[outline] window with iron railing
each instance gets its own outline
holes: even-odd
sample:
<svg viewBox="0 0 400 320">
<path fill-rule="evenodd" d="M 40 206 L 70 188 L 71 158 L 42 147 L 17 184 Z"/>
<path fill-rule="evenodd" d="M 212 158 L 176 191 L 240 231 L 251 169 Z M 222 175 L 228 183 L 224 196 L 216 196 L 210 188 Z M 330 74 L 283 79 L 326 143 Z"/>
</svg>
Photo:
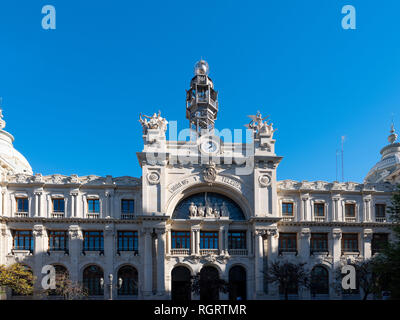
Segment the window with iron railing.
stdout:
<svg viewBox="0 0 400 320">
<path fill-rule="evenodd" d="M 388 234 L 386 233 L 374 233 L 372 239 L 371 244 L 372 254 L 378 253 L 380 252 L 387 246 L 388 242 Z"/>
<path fill-rule="evenodd" d="M 295 233 L 279 233 L 279 252 L 297 252 L 297 234 Z"/>
<path fill-rule="evenodd" d="M 49 246 L 49 250 L 54 251 L 68 251 L 68 231 L 58 230 L 49 230 L 48 233 Z"/>
<path fill-rule="evenodd" d="M 136 231 L 118 231 L 117 251 L 133 251 L 137 252 L 138 250 L 138 232 Z"/>
<path fill-rule="evenodd" d="M 310 248 L 311 253 L 318 252 L 328 252 L 328 234 L 326 233 L 311 233 Z"/>
<path fill-rule="evenodd" d="M 84 231 L 83 236 L 84 234 L 84 242 L 83 251 L 104 251 L 104 244 L 103 231 Z"/>
<path fill-rule="evenodd" d="M 14 230 L 13 233 L 13 249 L 16 250 L 28 250 L 32 252 L 34 249 L 34 240 L 33 235 L 31 230 Z"/>
<path fill-rule="evenodd" d="M 343 233 L 342 236 L 342 252 L 359 252 L 358 241 L 358 234 L 356 233 Z"/>
</svg>

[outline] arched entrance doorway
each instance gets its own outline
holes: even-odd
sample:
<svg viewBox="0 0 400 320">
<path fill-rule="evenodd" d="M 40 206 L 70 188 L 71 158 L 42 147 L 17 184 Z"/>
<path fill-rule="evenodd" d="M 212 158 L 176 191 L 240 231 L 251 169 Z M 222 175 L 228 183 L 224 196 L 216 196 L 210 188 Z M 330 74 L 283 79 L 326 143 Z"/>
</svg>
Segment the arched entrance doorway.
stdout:
<svg viewBox="0 0 400 320">
<path fill-rule="evenodd" d="M 138 295 L 138 274 L 137 269 L 132 266 L 126 265 L 121 267 L 118 271 L 118 281 L 122 280 L 121 285 L 118 289 L 118 295 L 133 296 Z"/>
<path fill-rule="evenodd" d="M 191 300 L 191 274 L 188 268 L 181 266 L 176 266 L 172 271 L 172 278 L 171 299 L 175 301 L 187 301 Z"/>
<path fill-rule="evenodd" d="M 244 267 L 240 266 L 237 265 L 232 267 L 229 272 L 229 299 L 234 301 L 239 300 L 246 300 L 246 271 Z"/>
<path fill-rule="evenodd" d="M 316 266 L 312 269 L 311 276 L 311 294 L 314 298 L 317 295 L 325 295 L 329 294 L 329 275 L 328 271 L 325 267 L 321 266 Z"/>
<path fill-rule="evenodd" d="M 104 293 L 103 287 L 101 285 L 101 279 L 103 279 L 103 269 L 96 265 L 89 265 L 91 266 L 86 267 L 83 272 L 83 285 L 86 289 L 87 290 L 88 296 L 102 296 Z"/>
<path fill-rule="evenodd" d="M 206 266 L 201 269 L 200 274 L 200 300 L 204 300 L 213 301 L 219 300 L 219 287 L 220 283 L 218 270 L 214 267 L 210 266 Z"/>
</svg>

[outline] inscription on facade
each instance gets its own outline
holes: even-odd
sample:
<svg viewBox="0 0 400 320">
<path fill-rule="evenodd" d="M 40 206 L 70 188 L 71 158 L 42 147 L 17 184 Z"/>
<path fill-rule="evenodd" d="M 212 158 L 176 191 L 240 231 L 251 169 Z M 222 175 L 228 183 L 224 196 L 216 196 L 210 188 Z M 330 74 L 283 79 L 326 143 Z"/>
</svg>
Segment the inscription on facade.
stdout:
<svg viewBox="0 0 400 320">
<path fill-rule="evenodd" d="M 199 177 L 195 176 L 193 176 L 181 180 L 172 184 L 168 187 L 169 193 L 173 193 L 182 188 L 198 182 L 200 181 Z M 218 182 L 229 185 L 229 186 L 233 187 L 239 191 L 243 190 L 242 189 L 241 183 L 235 180 L 225 176 L 217 176 L 215 181 Z"/>
</svg>

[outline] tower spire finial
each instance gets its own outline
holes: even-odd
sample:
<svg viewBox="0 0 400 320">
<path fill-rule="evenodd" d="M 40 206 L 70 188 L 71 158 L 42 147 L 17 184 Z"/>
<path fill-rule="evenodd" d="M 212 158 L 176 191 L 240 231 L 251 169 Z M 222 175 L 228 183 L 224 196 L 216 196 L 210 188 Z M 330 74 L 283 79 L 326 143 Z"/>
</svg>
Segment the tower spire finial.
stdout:
<svg viewBox="0 0 400 320">
<path fill-rule="evenodd" d="M 6 124 L 6 123 L 3 119 L 4 115 L 3 117 L 2 111 L 3 113 L 2 102 L 2 97 L 0 97 L 0 130 L 3 130 L 5 128 Z"/>
<path fill-rule="evenodd" d="M 394 122 L 393 118 L 392 120 L 391 127 L 390 133 L 391 133 L 388 138 L 389 143 L 392 144 L 397 140 L 398 136 L 395 131 Z"/>
</svg>

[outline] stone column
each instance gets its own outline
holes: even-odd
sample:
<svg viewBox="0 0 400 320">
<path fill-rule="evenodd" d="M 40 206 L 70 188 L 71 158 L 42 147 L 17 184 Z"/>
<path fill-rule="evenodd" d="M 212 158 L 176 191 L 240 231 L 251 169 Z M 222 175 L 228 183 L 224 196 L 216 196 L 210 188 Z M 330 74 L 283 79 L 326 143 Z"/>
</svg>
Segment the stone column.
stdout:
<svg viewBox="0 0 400 320">
<path fill-rule="evenodd" d="M 170 255 L 171 249 L 171 229 L 172 228 L 168 227 L 166 229 L 166 255 Z M 194 253 L 192 252 L 191 252 L 192 254 Z M 192 243 L 191 246 L 192 248 Z"/>
<path fill-rule="evenodd" d="M 268 259 L 267 263 L 267 267 L 268 269 L 268 264 L 277 260 L 279 252 L 279 234 L 277 229 L 268 229 L 267 232 L 268 253 L 267 255 Z M 277 299 L 279 298 L 279 285 L 275 283 L 276 284 L 268 284 L 268 294 L 270 298 Z"/>
<path fill-rule="evenodd" d="M 41 199 L 42 191 L 40 190 L 34 192 L 35 198 L 35 202 L 34 200 L 35 205 L 34 216 L 36 217 L 40 217 L 41 215 Z"/>
<path fill-rule="evenodd" d="M 78 192 L 76 191 L 72 191 L 70 192 L 71 206 L 70 204 L 71 209 L 70 213 L 70 217 L 73 218 L 77 217 L 77 198 Z"/>
<path fill-rule="evenodd" d="M 42 268 L 44 264 L 43 263 L 43 259 L 45 252 L 47 249 L 44 239 L 48 237 L 45 236 L 45 229 L 43 225 L 34 225 L 33 230 L 34 244 L 33 257 L 34 261 L 33 268 L 33 273 L 37 280 L 35 281 L 34 288 L 34 296 L 36 296 L 36 292 L 40 291 L 42 289 L 41 284 L 42 279 L 43 275 L 41 273 Z"/>
<path fill-rule="evenodd" d="M 372 248 L 371 244 L 373 235 L 373 230 L 371 229 L 365 229 L 363 234 L 364 238 L 363 241 L 364 239 L 363 253 L 364 259 L 370 259 L 372 256 Z"/>
<path fill-rule="evenodd" d="M 309 196 L 308 194 L 301 196 L 302 204 L 302 219 L 303 221 L 307 221 L 311 220 L 309 215 L 308 204 Z"/>
<path fill-rule="evenodd" d="M 157 294 L 162 297 L 165 293 L 165 239 L 164 241 L 165 229 L 163 228 L 158 228 L 156 229 L 157 237 L 157 243 L 158 241 L 157 250 Z"/>
<path fill-rule="evenodd" d="M 251 229 L 248 229 L 246 233 L 246 247 L 248 255 L 249 255 L 252 253 L 251 242 L 252 233 L 251 235 Z"/>
<path fill-rule="evenodd" d="M 71 262 L 71 270 L 68 270 L 72 281 L 81 281 L 82 275 L 78 273 L 80 272 L 79 267 L 79 258 L 82 251 L 82 243 L 83 237 L 82 232 L 79 225 L 71 225 L 68 230 L 69 232 L 69 255 Z"/>
<path fill-rule="evenodd" d="M 332 221 L 339 221 L 338 202 L 340 198 L 341 197 L 335 196 L 333 197 L 332 198 Z"/>
<path fill-rule="evenodd" d="M 152 238 L 151 233 L 152 229 L 150 228 L 145 228 L 142 230 L 142 234 L 144 238 L 143 257 L 144 257 L 143 262 L 143 272 L 144 276 L 143 278 L 144 282 L 143 287 L 143 295 L 146 296 L 150 296 L 152 293 Z"/>
<path fill-rule="evenodd" d="M 364 215 L 364 222 L 370 222 L 372 221 L 371 210 L 371 205 L 370 207 L 371 201 L 371 197 L 370 195 L 363 198 L 363 203 L 364 211 L 363 209 Z"/>
<path fill-rule="evenodd" d="M 219 253 L 220 255 L 224 254 L 225 250 L 224 243 L 224 227 L 222 226 L 220 226 L 219 229 L 218 244 L 219 248 Z"/>
<path fill-rule="evenodd" d="M 256 296 L 253 298 L 257 300 L 257 296 L 259 296 L 263 295 L 263 280 L 264 276 L 263 271 L 263 260 L 264 256 L 263 247 L 263 237 L 265 234 L 265 230 L 261 229 L 257 229 L 254 231 L 255 237 L 255 247 L 254 262 L 255 270 L 254 274 L 255 282 L 255 292 Z"/>
<path fill-rule="evenodd" d="M 196 229 L 195 232 L 196 230 L 196 255 L 200 255 L 200 229 Z"/>
<path fill-rule="evenodd" d="M 114 264 L 113 264 L 115 256 L 115 252 L 114 231 L 114 226 L 111 224 L 109 224 L 104 227 L 103 233 L 104 235 L 104 254 L 105 258 L 104 263 L 104 279 L 105 283 L 104 292 L 104 299 L 112 299 L 112 292 L 110 292 L 109 288 L 106 284 L 106 280 L 111 277 L 108 276 L 113 275 L 114 271 Z M 107 283 L 108 286 L 113 283 Z M 117 287 L 113 285 L 114 289 Z"/>
<path fill-rule="evenodd" d="M 228 225 L 225 225 L 224 230 L 224 235 L 225 239 L 224 237 L 225 254 L 228 255 L 229 255 L 229 229 Z"/>
<path fill-rule="evenodd" d="M 301 230 L 300 237 L 299 256 L 305 261 L 309 260 L 310 254 L 310 243 L 311 233 L 309 228 L 302 228 Z"/>
</svg>

